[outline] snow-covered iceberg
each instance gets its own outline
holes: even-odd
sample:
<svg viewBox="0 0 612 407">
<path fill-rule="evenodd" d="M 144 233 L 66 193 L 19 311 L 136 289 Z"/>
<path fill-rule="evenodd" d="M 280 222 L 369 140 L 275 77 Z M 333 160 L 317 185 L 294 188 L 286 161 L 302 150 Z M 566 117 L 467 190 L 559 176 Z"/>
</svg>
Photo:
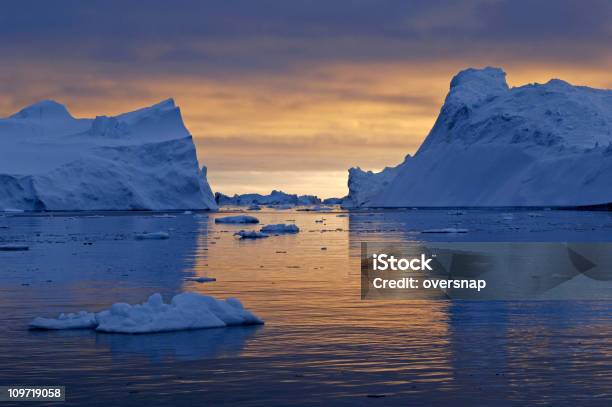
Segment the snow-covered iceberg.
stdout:
<svg viewBox="0 0 612 407">
<path fill-rule="evenodd" d="M 206 179 L 206 167 L 199 168 L 193 140 L 183 123 L 179 109 L 171 98 L 150 107 L 111 117 L 99 116 L 94 119 L 76 119 L 59 103 L 48 100 L 34 104 L 9 117 L 0 120 L 0 208 L 12 208 L 29 211 L 38 210 L 120 210 L 217 209 L 214 197 Z"/>
<path fill-rule="evenodd" d="M 281 191 L 273 190 L 269 195 L 263 195 L 254 193 L 250 194 L 235 195 L 231 197 L 218 192 L 215 195 L 215 199 L 218 205 L 233 205 L 240 206 L 263 205 L 311 205 L 320 204 L 321 200 L 317 197 L 312 195 L 304 195 L 288 194 Z"/>
<path fill-rule="evenodd" d="M 152 294 L 145 303 L 133 305 L 125 303 L 114 303 L 110 309 L 95 313 L 83 311 L 78 313 L 62 314 L 57 318 L 49 318 L 37 317 L 30 324 L 30 328 L 51 330 L 68 329 L 94 329 L 98 331 L 113 333 L 148 333 L 222 327 L 238 325 L 248 325 L 263 324 L 262 320 L 244 308 L 240 301 L 234 298 L 229 298 L 225 300 L 218 300 L 212 297 L 190 292 L 186 292 L 174 296 L 169 304 L 164 303 L 161 294 Z"/>
<path fill-rule="evenodd" d="M 342 201 L 341 208 L 352 208 L 367 207 L 370 202 L 393 180 L 401 168 L 411 156 L 407 155 L 403 163 L 393 167 L 386 167 L 381 171 L 377 173 L 370 171 L 365 171 L 358 167 L 354 167 L 349 169 L 348 183 L 349 193 Z"/>
<path fill-rule="evenodd" d="M 612 91 L 572 85 L 561 80 L 554 79 L 544 84 L 531 84 L 509 89 L 502 69 L 489 67 L 482 69 L 468 69 L 459 73 L 452 79 L 447 97 L 433 128 L 416 153 L 399 166 L 375 175 L 352 169 L 349 174 L 350 202 L 352 207 L 485 206 L 575 206 L 612 204 L 612 187 L 609 181 L 612 177 Z"/>
</svg>

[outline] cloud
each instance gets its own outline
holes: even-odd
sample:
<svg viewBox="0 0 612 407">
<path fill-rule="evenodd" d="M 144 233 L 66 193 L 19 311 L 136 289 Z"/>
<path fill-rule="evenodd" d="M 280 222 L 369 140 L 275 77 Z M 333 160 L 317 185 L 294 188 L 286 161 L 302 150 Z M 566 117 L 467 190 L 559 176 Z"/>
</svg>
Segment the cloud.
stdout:
<svg viewBox="0 0 612 407">
<path fill-rule="evenodd" d="M 406 153 L 414 152 L 433 124 L 454 73 L 469 66 L 497 65 L 506 68 L 512 86 L 559 77 L 574 83 L 609 88 L 612 65 L 612 1 L 573 1 L 467 0 L 463 1 L 407 0 L 232 0 L 218 1 L 184 0 L 168 1 L 70 0 L 53 1 L 16 0 L 4 2 L 0 19 L 0 95 L 0 116 L 6 116 L 39 99 L 50 98 L 65 103 L 78 118 L 121 113 L 173 96 L 179 104 L 188 127 L 198 144 L 200 160 L 209 165 L 211 177 L 218 179 L 224 192 L 241 187 L 230 174 L 260 172 L 295 174 L 284 178 L 299 182 L 310 171 L 329 171 L 327 188 L 344 189 L 346 182 L 330 187 L 350 165 L 376 169 L 399 162 Z M 258 182 L 270 184 L 279 180 L 261 175 Z M 318 185 L 327 177 L 316 175 Z"/>
</svg>

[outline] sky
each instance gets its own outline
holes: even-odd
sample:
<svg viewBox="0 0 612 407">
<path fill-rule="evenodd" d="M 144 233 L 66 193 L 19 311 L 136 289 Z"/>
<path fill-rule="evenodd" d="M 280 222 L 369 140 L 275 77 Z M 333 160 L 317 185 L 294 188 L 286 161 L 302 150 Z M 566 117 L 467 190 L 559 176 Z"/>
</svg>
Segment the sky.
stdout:
<svg viewBox="0 0 612 407">
<path fill-rule="evenodd" d="M 3 1 L 0 16 L 0 118 L 42 99 L 53 99 L 65 104 L 75 117 L 111 115 L 147 106 L 172 96 L 180 107 L 183 118 L 196 143 L 200 163 L 206 165 L 212 189 L 228 194 L 252 192 L 267 193 L 273 189 L 327 197 L 347 194 L 347 169 L 353 166 L 375 170 L 400 163 L 406 154 L 414 153 L 433 125 L 454 74 L 467 67 L 502 66 L 512 87 L 557 78 L 576 84 L 612 89 L 612 2 L 606 0 L 576 1 L 518 1 L 468 0 L 462 1 L 320 0 L 117 1 Z"/>
</svg>

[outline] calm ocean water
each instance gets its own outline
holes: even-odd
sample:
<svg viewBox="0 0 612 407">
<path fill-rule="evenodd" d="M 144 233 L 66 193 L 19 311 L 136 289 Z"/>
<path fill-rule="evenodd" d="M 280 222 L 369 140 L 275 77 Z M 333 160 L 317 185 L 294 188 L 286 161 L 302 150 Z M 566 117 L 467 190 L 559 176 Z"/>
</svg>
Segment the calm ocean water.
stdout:
<svg viewBox="0 0 612 407">
<path fill-rule="evenodd" d="M 534 216 L 526 212 L 466 211 L 461 217 L 442 210 L 406 210 L 354 213 L 340 217 L 333 213 L 264 210 L 253 214 L 264 223 L 295 223 L 303 230 L 298 234 L 253 241 L 236 240 L 232 232 L 255 227 L 214 224 L 214 218 L 225 214 L 211 214 L 202 218 L 181 214 L 165 218 L 147 214 L 16 216 L 0 218 L 0 243 L 29 244 L 29 252 L 0 252 L 0 385 L 66 385 L 68 404 L 107 405 L 210 404 L 277 405 L 526 405 L 612 405 L 612 303 L 600 301 L 569 302 L 360 301 L 360 242 L 405 242 L 422 240 L 471 241 L 612 241 L 612 214 L 599 212 L 543 211 Z M 81 331 L 41 332 L 26 329 L 34 316 L 55 316 L 61 312 L 104 309 L 116 302 L 142 303 L 152 293 L 161 292 L 166 300 L 181 291 L 194 291 L 223 298 L 233 295 L 266 321 L 265 327 L 231 328 L 148 335 L 118 335 Z M 172 238 L 162 241 L 135 241 L 132 235 L 146 231 L 168 231 Z M 445 227 L 467 228 L 469 233 L 452 235 L 421 235 L 423 229 Z M 195 276 L 215 277 L 217 282 L 201 284 L 185 280 Z"/>
</svg>

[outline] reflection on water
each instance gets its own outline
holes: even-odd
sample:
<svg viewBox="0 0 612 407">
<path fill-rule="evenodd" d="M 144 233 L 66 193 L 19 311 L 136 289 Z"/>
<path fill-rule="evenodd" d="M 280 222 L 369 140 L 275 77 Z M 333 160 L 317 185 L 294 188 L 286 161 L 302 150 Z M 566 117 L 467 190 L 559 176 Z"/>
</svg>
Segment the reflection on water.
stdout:
<svg viewBox="0 0 612 407">
<path fill-rule="evenodd" d="M 406 210 L 354 213 L 342 218 L 335 214 L 267 210 L 255 214 L 264 223 L 297 223 L 302 233 L 241 242 L 232 235 L 235 231 L 259 226 L 214 225 L 215 214 L 200 219 L 180 214 L 173 218 L 118 214 L 102 218 L 68 217 L 12 217 L 1 220 L 9 229 L 0 229 L 0 242 L 18 242 L 30 245 L 30 252 L 0 252 L 0 330 L 1 384 L 66 384 L 69 403 L 107 404 L 122 398 L 138 404 L 192 404 L 311 405 L 315 399 L 328 404 L 438 405 L 452 399 L 456 405 L 534 405 L 610 405 L 612 398 L 612 328 L 609 302 L 544 302 L 360 301 L 360 242 L 464 241 L 612 241 L 612 217 L 607 213 L 568 212 L 514 213 L 511 217 L 496 211 L 468 211 L 459 217 L 443 211 Z M 236 296 L 267 323 L 258 328 L 234 328 L 134 336 L 99 334 L 89 331 L 57 332 L 29 332 L 25 326 L 35 315 L 53 315 L 63 311 L 100 310 L 117 301 L 142 302 L 153 292 L 161 292 L 166 298 L 186 289 L 220 297 Z M 133 233 L 167 230 L 172 237 L 165 241 L 135 241 Z M 459 235 L 420 235 L 425 228 L 466 227 L 470 232 Z M 217 282 L 201 284 L 184 279 L 193 276 L 215 277 Z"/>
<path fill-rule="evenodd" d="M 96 345 L 105 348 L 109 348 L 114 355 L 124 353 L 129 354 L 144 355 L 153 361 L 160 363 L 167 359 L 185 361 L 215 358 L 239 354 L 242 350 L 245 342 L 252 337 L 261 326 L 238 326 L 225 329 L 210 329 L 162 333 L 147 335 L 130 335 L 100 334 L 96 335 Z"/>
</svg>

